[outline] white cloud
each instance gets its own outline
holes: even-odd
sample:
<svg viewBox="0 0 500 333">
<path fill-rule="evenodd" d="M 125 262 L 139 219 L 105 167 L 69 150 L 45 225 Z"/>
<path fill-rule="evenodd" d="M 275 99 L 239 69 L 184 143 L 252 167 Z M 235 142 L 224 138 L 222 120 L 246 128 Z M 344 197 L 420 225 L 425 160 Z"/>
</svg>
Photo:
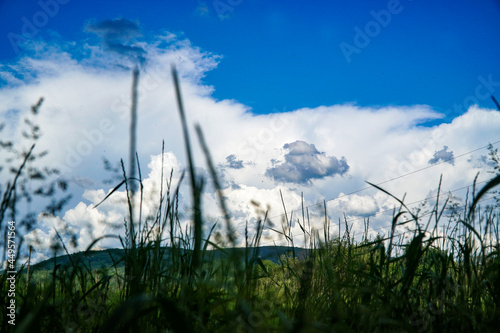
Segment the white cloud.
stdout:
<svg viewBox="0 0 500 333">
<path fill-rule="evenodd" d="M 298 140 L 294 142 L 285 144 L 282 148 L 287 151 L 284 157 L 285 160 L 277 163 L 273 160 L 273 166 L 266 170 L 266 175 L 276 181 L 312 185 L 311 179 L 320 179 L 337 175 L 343 175 L 348 172 L 349 166 L 343 156 L 340 160 L 334 156 L 327 156 L 324 152 L 320 152 L 315 148 L 314 144 L 309 144 L 303 141 Z"/>
<path fill-rule="evenodd" d="M 254 223 L 259 216 L 250 201 L 257 200 L 263 208 L 270 204 L 272 220 L 279 230 L 283 211 L 279 190 L 283 193 L 288 212 L 301 208 L 301 191 L 304 195 L 304 205 L 308 207 L 313 229 L 322 230 L 324 219 L 322 201 L 328 199 L 328 218 L 335 224 L 344 213 L 355 222 L 355 230 L 362 231 L 364 217 L 370 216 L 372 228 L 390 225 L 390 216 L 383 212 L 394 207 L 394 201 L 375 189 L 368 189 L 352 195 L 342 195 L 367 187 L 366 180 L 376 184 L 395 179 L 380 185 L 400 198 L 407 192 L 406 203 L 421 200 L 437 188 L 440 174 L 444 174 L 442 188 L 444 192 L 471 184 L 477 172 L 481 170 L 480 181 L 492 176 L 485 172 L 488 166 L 478 162 L 488 152 L 484 150 L 461 156 L 467 152 L 497 140 L 500 114 L 496 111 L 471 107 L 467 113 L 454 119 L 452 123 L 429 127 L 417 126 L 422 122 L 443 117 L 428 106 L 422 105 L 395 107 L 365 107 L 349 104 L 317 107 L 263 115 L 252 114 L 250 108 L 233 100 L 218 101 L 210 96 L 214 88 L 201 81 L 207 71 L 215 70 L 221 57 L 206 52 L 171 34 L 166 34 L 149 43 L 137 43 L 145 52 L 147 60 L 140 77 L 140 93 L 138 123 L 138 147 L 145 189 L 143 216 L 154 213 L 158 203 L 161 168 L 161 142 L 165 139 L 164 176 L 168 176 L 172 168 L 175 187 L 186 162 L 183 139 L 169 66 L 175 62 L 181 77 L 182 92 L 190 130 L 193 123 L 201 124 L 215 164 L 221 169 L 226 186 L 224 190 L 238 233 L 243 235 L 246 222 Z M 36 56 L 26 57 L 13 66 L 0 66 L 0 76 L 9 83 L 0 88 L 0 116 L 4 119 L 17 109 L 23 116 L 41 95 L 46 98 L 37 120 L 44 134 L 36 149 L 49 149 L 51 163 L 63 169 L 65 177 L 81 185 L 80 195 L 54 224 L 63 222 L 77 234 L 79 248 L 83 249 L 94 239 L 106 234 L 123 235 L 123 218 L 127 216 L 124 191 L 120 190 L 98 207 L 93 207 L 111 190 L 100 182 L 104 177 L 100 157 L 105 156 L 114 163 L 123 158 L 127 166 L 131 73 L 130 60 L 106 53 L 100 46 L 86 45 L 70 54 L 67 45 L 37 47 Z M 329 166 L 332 158 L 345 156 L 350 171 L 343 177 L 316 177 L 312 186 L 307 186 L 307 181 L 278 185 L 265 174 L 273 166 L 272 161 L 286 159 L 282 147 L 293 142 L 305 142 L 323 158 L 318 165 Z M 209 181 L 203 198 L 209 222 L 217 221 L 223 226 L 218 204 Z M 429 166 L 429 161 L 446 145 L 454 154 L 454 165 L 445 163 Z M 205 159 L 193 130 L 191 136 L 196 165 L 205 168 Z M 40 218 L 38 231 L 47 246 L 53 229 Z M 181 189 L 182 207 L 189 206 L 190 193 L 185 179 Z M 294 234 L 302 234 L 296 219 L 302 221 L 301 210 L 293 212 L 292 227 Z M 12 133 L 16 133 L 23 117 L 12 117 L 7 120 Z M 283 242 L 276 232 L 266 231 L 267 242 Z M 118 246 L 117 239 L 106 239 L 98 246 Z M 35 231 L 28 238 L 35 238 Z M 146 164 L 150 171 L 146 176 Z"/>
<path fill-rule="evenodd" d="M 346 213 L 346 215 L 353 216 L 369 217 L 373 215 L 378 212 L 380 208 L 374 197 L 370 196 L 362 196 L 354 194 L 347 196 L 341 192 L 339 195 L 339 199 L 335 202 L 338 206 L 339 210 Z"/>
<path fill-rule="evenodd" d="M 433 158 L 429 160 L 428 164 L 435 164 L 439 162 L 445 162 L 454 165 L 454 158 L 453 151 L 448 151 L 448 147 L 444 145 L 443 149 L 435 152 Z"/>
</svg>

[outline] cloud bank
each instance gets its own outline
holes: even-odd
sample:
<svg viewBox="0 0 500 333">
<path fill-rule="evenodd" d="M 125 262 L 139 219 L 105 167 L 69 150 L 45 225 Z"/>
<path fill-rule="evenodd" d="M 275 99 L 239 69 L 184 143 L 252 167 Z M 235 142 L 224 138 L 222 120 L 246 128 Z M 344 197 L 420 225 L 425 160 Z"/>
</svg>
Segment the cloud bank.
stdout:
<svg viewBox="0 0 500 333">
<path fill-rule="evenodd" d="M 46 98 L 35 120 L 44 132 L 36 149 L 49 151 L 51 166 L 58 167 L 70 184 L 74 198 L 59 217 L 38 216 L 38 226 L 26 236 L 35 245 L 39 260 L 51 254 L 47 249 L 54 241 L 54 229 L 65 231 L 64 241 L 76 244 L 71 250 L 83 250 L 93 240 L 105 235 L 124 236 L 123 222 L 127 214 L 125 191 L 119 190 L 98 208 L 94 208 L 116 184 L 104 184 L 103 179 L 108 178 L 102 167 L 103 156 L 115 165 L 122 159 L 127 160 L 132 58 L 144 57 L 139 86 L 138 139 L 137 145 L 145 190 L 143 216 L 154 215 L 160 195 L 161 174 L 171 175 L 175 187 L 186 167 L 185 150 L 170 72 L 170 64 L 176 64 L 180 75 L 184 102 L 190 127 L 194 158 L 199 174 L 207 177 L 203 200 L 207 229 L 214 223 L 224 231 L 220 209 L 205 163 L 205 158 L 193 130 L 193 123 L 201 125 L 215 165 L 224 181 L 224 193 L 240 243 L 247 225 L 251 231 L 265 210 L 276 229 L 280 229 L 287 211 L 293 234 L 302 235 L 297 219 L 302 219 L 302 207 L 307 210 L 312 228 L 323 231 L 326 204 L 328 221 L 335 227 L 344 216 L 355 232 L 363 233 L 363 219 L 369 218 L 374 233 L 388 231 L 395 202 L 385 194 L 367 186 L 366 180 L 379 185 L 400 198 L 406 194 L 406 203 L 414 207 L 427 198 L 433 198 L 441 175 L 443 193 L 470 186 L 479 171 L 479 181 L 490 179 L 491 164 L 483 161 L 488 149 L 474 150 L 499 140 L 500 112 L 471 106 L 466 113 L 456 116 L 452 122 L 428 127 L 419 125 L 443 116 L 426 105 L 370 107 L 357 105 L 352 102 L 257 115 L 249 107 L 234 100 L 216 100 L 211 95 L 215 88 L 203 82 L 206 73 L 217 69 L 222 57 L 200 49 L 187 40 L 167 32 L 148 40 L 141 39 L 137 25 L 123 19 L 89 25 L 88 29 L 103 38 L 103 44 L 82 43 L 79 48 L 68 42 L 33 44 L 26 55 L 15 63 L 0 65 L 0 116 L 6 127 L 2 133 L 9 136 L 17 144 L 27 144 L 19 134 L 24 117 L 39 97 Z M 190 189 L 183 183 L 180 188 L 180 208 L 184 210 L 183 227 L 189 225 Z M 282 235 L 266 228 L 263 243 L 269 245 L 286 243 Z M 117 237 L 102 239 L 96 246 L 120 247 Z M 458 198 L 465 195 L 466 188 L 452 193 Z M 116 41 L 126 48 L 116 47 L 104 41 Z M 165 155 L 161 154 L 162 141 L 165 143 Z M 5 174 L 0 174 L 2 183 L 6 182 Z"/>
</svg>

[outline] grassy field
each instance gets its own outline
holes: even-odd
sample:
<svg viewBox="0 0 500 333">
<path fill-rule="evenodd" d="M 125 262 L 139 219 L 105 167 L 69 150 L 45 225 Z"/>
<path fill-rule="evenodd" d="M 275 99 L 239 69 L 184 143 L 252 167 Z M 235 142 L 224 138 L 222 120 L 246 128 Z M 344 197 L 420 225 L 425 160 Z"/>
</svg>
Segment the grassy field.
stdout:
<svg viewBox="0 0 500 333">
<path fill-rule="evenodd" d="M 362 241 L 355 241 L 347 228 L 341 237 L 331 239 L 327 233 L 322 234 L 313 231 L 307 218 L 298 219 L 309 244 L 307 251 L 293 248 L 293 235 L 281 231 L 291 247 L 284 253 L 278 251 L 273 262 L 260 253 L 260 238 L 269 221 L 264 213 L 240 251 L 229 250 L 236 245 L 235 234 L 201 130 L 197 126 L 197 134 L 218 193 L 224 217 L 225 241 L 220 241 L 215 233 L 202 234 L 204 222 L 200 200 L 202 181 L 195 175 L 191 155 L 191 146 L 175 71 L 174 75 L 189 164 L 186 174 L 192 190 L 193 228 L 182 229 L 178 209 L 178 188 L 167 188 L 163 190 L 155 220 L 148 224 L 142 223 L 136 231 L 132 218 L 135 209 L 130 200 L 125 235 L 119 238 L 124 247 L 119 256 L 110 255 L 106 264 L 93 265 L 84 254 L 52 259 L 54 263 L 45 269 L 35 270 L 26 282 L 26 270 L 20 270 L 15 280 L 16 326 L 10 325 L 7 309 L 11 285 L 8 273 L 2 272 L 0 298 L 4 313 L 0 320 L 0 331 L 35 332 L 351 332 L 496 332 L 500 324 L 500 292 L 499 219 L 497 206 L 482 208 L 479 203 L 484 196 L 500 183 L 500 176 L 495 177 L 472 197 L 465 207 L 445 216 L 446 202 L 439 205 L 438 199 L 431 213 L 421 216 L 406 207 L 404 203 L 393 214 L 391 234 L 370 239 L 366 233 Z M 24 169 L 27 161 L 37 158 L 32 148 L 17 156 L 22 161 L 12 172 L 12 181 L 1 188 L 0 222 L 8 245 L 8 221 L 16 219 L 16 203 L 30 196 L 21 197 L 23 181 L 36 182 L 40 177 L 22 178 L 23 172 L 36 176 L 36 170 Z M 129 198 L 141 192 L 133 167 L 127 176 L 123 166 L 123 179 L 115 188 L 126 187 Z M 397 238 L 394 230 L 401 224 L 416 225 L 409 239 Z M 46 214 L 58 214 L 68 197 L 63 195 L 61 199 L 51 201 Z M 33 216 L 29 215 L 18 222 L 34 225 Z M 52 185 L 61 192 L 65 192 L 65 185 L 59 181 Z M 38 129 L 32 124 L 31 138 L 35 141 Z M 17 238 L 17 253 L 21 252 L 22 240 Z M 8 249 L 4 246 L 4 258 L 10 258 Z M 3 149 L 13 149 L 8 143 L 2 142 Z M 42 192 L 50 198 L 55 192 Z M 165 239 L 170 249 L 165 251 Z"/>
</svg>

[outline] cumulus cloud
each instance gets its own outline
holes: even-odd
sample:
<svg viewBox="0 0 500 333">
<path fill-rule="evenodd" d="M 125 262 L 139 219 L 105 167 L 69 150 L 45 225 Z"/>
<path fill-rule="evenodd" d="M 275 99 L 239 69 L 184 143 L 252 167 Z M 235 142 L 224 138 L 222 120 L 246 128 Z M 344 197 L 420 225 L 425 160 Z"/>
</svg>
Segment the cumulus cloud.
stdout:
<svg viewBox="0 0 500 333">
<path fill-rule="evenodd" d="M 452 165 L 454 165 L 454 156 L 453 151 L 448 151 L 448 146 L 444 146 L 443 149 L 435 152 L 433 158 L 428 161 L 430 165 L 438 163 L 439 161 L 448 163 Z"/>
<path fill-rule="evenodd" d="M 44 214 L 39 214 L 37 217 L 37 227 L 24 236 L 24 241 L 33 248 L 32 258 L 34 262 L 37 262 L 46 259 L 54 252 L 58 254 L 62 252 L 63 248 L 61 241 L 71 250 L 78 246 L 77 244 L 79 237 L 75 237 L 80 229 L 73 226 L 62 218 Z"/>
<path fill-rule="evenodd" d="M 47 254 L 47 250 L 51 248 L 62 248 L 62 244 L 56 234 L 56 230 L 60 233 L 68 249 L 72 251 L 81 251 L 86 250 L 88 245 L 93 241 L 105 235 L 124 236 L 124 220 L 128 218 L 127 194 L 123 189 L 117 190 L 103 202 L 103 200 L 109 192 L 102 189 L 86 190 L 83 194 L 81 199 L 86 200 L 80 202 L 75 206 L 67 210 L 62 217 L 45 216 L 41 213 L 38 217 L 37 227 L 26 235 L 25 240 L 37 250 L 41 259 L 43 252 Z M 160 155 L 151 156 L 147 167 L 150 171 L 143 182 L 142 204 L 141 198 L 137 196 L 135 202 L 137 208 L 141 204 L 143 217 L 152 217 L 156 216 L 160 201 L 161 195 L 165 196 L 167 191 L 173 193 L 179 185 L 183 167 L 174 155 L 170 151 Z M 115 237 L 101 239 L 92 249 L 120 247 L 122 243 Z M 137 210 L 134 219 L 138 228 L 139 216 Z"/>
<path fill-rule="evenodd" d="M 311 185 L 313 179 L 319 179 L 339 175 L 344 175 L 350 169 L 344 156 L 340 160 L 334 156 L 328 156 L 323 152 L 319 152 L 313 144 L 309 144 L 304 141 L 298 140 L 294 142 L 285 144 L 282 148 L 287 151 L 284 157 L 285 160 L 266 170 L 266 175 L 271 178 L 280 182 L 286 182 Z"/>
</svg>

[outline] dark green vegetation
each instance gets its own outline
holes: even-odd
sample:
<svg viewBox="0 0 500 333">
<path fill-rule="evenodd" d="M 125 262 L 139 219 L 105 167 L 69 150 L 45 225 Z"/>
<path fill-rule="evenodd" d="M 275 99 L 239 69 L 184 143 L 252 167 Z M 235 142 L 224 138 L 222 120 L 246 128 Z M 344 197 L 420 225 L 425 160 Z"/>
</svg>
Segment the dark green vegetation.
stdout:
<svg viewBox="0 0 500 333">
<path fill-rule="evenodd" d="M 294 247 L 293 235 L 288 232 L 291 221 L 286 216 L 280 232 L 290 244 L 289 248 L 259 248 L 262 231 L 271 225 L 264 211 L 254 230 L 246 230 L 245 246 L 235 252 L 236 238 L 211 159 L 200 129 L 197 134 L 206 157 L 209 170 L 218 193 L 224 219 L 224 238 L 213 229 L 205 236 L 202 232 L 204 224 L 200 197 L 205 181 L 194 173 L 189 137 L 175 72 L 175 80 L 189 163 L 188 180 L 192 189 L 192 229 L 182 229 L 178 209 L 178 188 L 163 188 L 157 212 L 153 218 L 133 222 L 134 209 L 132 197 L 141 194 L 142 186 L 131 186 L 131 182 L 141 185 L 141 176 L 127 175 L 122 163 L 123 179 L 110 194 L 124 185 L 129 197 L 129 215 L 126 219 L 126 233 L 120 239 L 124 249 L 97 252 L 91 250 L 99 240 L 90 245 L 87 252 L 52 259 L 33 273 L 27 283 L 25 271 L 20 270 L 16 279 L 16 304 L 18 310 L 15 327 L 10 326 L 5 315 L 0 318 L 0 331 L 14 330 L 22 332 L 282 332 L 497 332 L 500 322 L 500 258 L 498 206 L 483 208 L 477 203 L 500 182 L 498 174 L 480 191 L 473 191 L 471 200 L 463 208 L 451 207 L 437 198 L 435 205 L 429 212 L 411 211 L 400 199 L 400 208 L 394 211 L 391 234 L 355 243 L 347 225 L 343 237 L 331 239 L 326 211 L 324 233 L 312 230 L 306 214 L 293 220 L 301 226 L 309 248 L 300 252 Z M 26 165 L 33 153 L 33 148 L 18 155 L 22 162 L 13 171 L 13 181 L 3 188 L 0 218 L 2 230 L 8 230 L 7 217 L 15 219 L 17 201 L 22 199 L 22 174 L 32 175 Z M 7 274 L 3 273 L 0 292 L 1 308 L 6 309 L 8 289 Z M 396 227 L 403 224 L 414 226 L 407 241 L 395 234 Z M 53 200 L 47 214 L 55 214 L 64 202 Z M 490 147 L 492 160 L 498 162 L 498 153 Z M 36 181 L 44 177 L 27 177 L 27 181 Z M 22 241 L 16 238 L 19 254 Z"/>
</svg>

